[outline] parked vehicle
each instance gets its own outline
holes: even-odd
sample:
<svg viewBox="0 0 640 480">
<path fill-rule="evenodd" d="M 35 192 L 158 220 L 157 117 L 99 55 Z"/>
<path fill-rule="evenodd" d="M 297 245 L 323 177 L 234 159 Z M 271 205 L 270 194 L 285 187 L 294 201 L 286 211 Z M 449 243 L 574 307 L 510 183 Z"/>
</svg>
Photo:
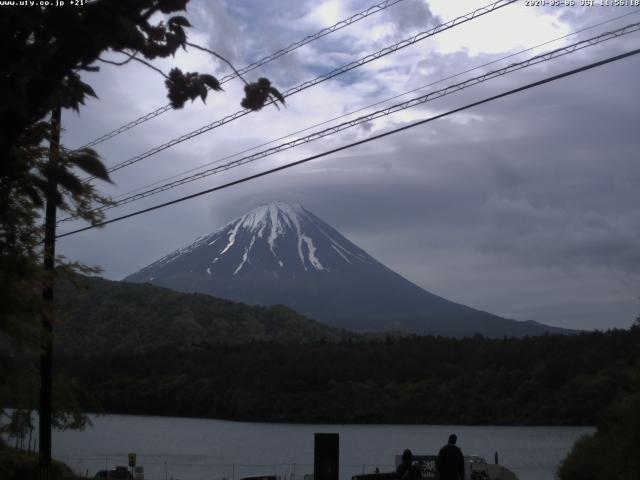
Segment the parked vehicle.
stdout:
<svg viewBox="0 0 640 480">
<path fill-rule="evenodd" d="M 130 472 L 128 467 L 124 466 L 117 466 L 108 471 L 104 470 L 98 471 L 94 477 L 94 478 L 98 479 L 119 480 L 134 480 Z"/>
<path fill-rule="evenodd" d="M 278 480 L 277 476 L 273 475 L 256 475 L 252 476 L 243 477 L 239 480 Z"/>
</svg>

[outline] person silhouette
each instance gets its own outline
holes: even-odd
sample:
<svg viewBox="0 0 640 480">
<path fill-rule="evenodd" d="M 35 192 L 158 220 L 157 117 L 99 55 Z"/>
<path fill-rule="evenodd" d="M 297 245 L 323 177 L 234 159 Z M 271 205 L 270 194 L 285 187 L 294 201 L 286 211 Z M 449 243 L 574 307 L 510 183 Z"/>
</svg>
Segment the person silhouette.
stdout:
<svg viewBox="0 0 640 480">
<path fill-rule="evenodd" d="M 398 480 L 420 480 L 422 477 L 421 473 L 419 469 L 416 465 L 413 465 L 413 455 L 410 449 L 405 449 L 402 455 L 402 461 L 397 468 L 396 472 L 396 476 Z"/>
<path fill-rule="evenodd" d="M 465 480 L 464 458 L 462 452 L 459 447 L 456 446 L 457 438 L 456 434 L 451 434 L 448 439 L 448 443 L 440 449 L 437 460 L 436 465 L 439 475 L 439 480 Z"/>
</svg>

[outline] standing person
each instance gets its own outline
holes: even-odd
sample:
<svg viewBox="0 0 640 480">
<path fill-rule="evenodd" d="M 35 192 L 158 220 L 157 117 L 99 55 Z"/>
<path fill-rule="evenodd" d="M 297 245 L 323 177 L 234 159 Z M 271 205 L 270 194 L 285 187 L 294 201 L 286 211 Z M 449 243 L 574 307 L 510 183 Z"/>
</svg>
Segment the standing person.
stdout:
<svg viewBox="0 0 640 480">
<path fill-rule="evenodd" d="M 464 458 L 460 448 L 456 446 L 457 437 L 454 433 L 449 436 L 448 444 L 440 449 L 437 460 L 437 468 L 440 480 L 464 480 L 465 476 L 464 462 Z"/>
<path fill-rule="evenodd" d="M 416 465 L 413 465 L 413 456 L 411 450 L 407 449 L 402 453 L 402 462 L 397 468 L 396 475 L 397 479 L 402 480 L 421 480 L 421 473 L 419 469 Z"/>
</svg>

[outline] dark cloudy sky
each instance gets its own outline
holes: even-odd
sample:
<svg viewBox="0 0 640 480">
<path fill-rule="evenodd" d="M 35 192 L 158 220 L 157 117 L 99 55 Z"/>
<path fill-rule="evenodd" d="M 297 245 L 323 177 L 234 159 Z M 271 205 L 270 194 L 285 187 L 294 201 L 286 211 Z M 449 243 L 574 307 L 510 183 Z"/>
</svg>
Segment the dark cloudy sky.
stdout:
<svg viewBox="0 0 640 480">
<path fill-rule="evenodd" d="M 455 301 L 511 318 L 586 329 L 630 326 L 640 309 L 640 216 L 638 212 L 640 176 L 640 97 L 637 92 L 640 60 L 637 56 L 473 109 L 261 179 L 96 230 L 61 239 L 57 250 L 71 259 L 102 266 L 106 277 L 118 280 L 264 202 L 279 200 L 301 203 L 380 261 L 425 289 Z M 505 65 L 640 20 L 640 7 L 529 7 L 521 1 L 289 98 L 286 110 L 271 107 L 214 130 L 113 174 L 114 185 L 99 188 L 115 197 L 138 188 L 488 62 L 624 14 L 630 15 L 403 97 L 407 99 Z M 192 41 L 206 44 L 240 67 L 368 7 L 374 0 L 192 0 L 188 12 Z M 405 0 L 398 5 L 304 47 L 248 75 L 249 81 L 267 75 L 281 91 L 485 4 L 475 0 Z M 354 129 L 109 212 L 112 217 L 209 187 L 427 117 L 552 74 L 640 47 L 640 33 L 636 33 L 509 75 Z M 104 65 L 100 73 L 85 75 L 100 97 L 77 114 L 65 112 L 64 144 L 71 149 L 166 103 L 163 77 L 141 65 L 131 64 L 121 68 Z M 243 84 L 234 80 L 224 85 L 225 93 L 211 94 L 206 105 L 196 102 L 179 111 L 171 112 L 96 147 L 109 166 L 238 110 Z M 186 70 L 228 74 L 226 66 L 203 52 L 191 51 L 157 64 L 167 72 L 173 62 Z M 66 223 L 59 229 L 62 233 L 82 224 Z"/>
</svg>

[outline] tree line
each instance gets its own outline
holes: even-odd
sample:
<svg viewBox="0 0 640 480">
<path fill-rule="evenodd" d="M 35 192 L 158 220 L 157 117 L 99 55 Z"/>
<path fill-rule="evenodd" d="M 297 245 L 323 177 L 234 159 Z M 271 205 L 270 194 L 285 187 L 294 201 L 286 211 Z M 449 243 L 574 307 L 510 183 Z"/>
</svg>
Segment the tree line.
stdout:
<svg viewBox="0 0 640 480">
<path fill-rule="evenodd" d="M 370 423 L 430 423 L 529 425 L 594 425 L 604 409 L 626 390 L 639 366 L 640 327 L 630 329 L 565 336 L 554 335 L 496 340 L 478 336 L 460 339 L 427 336 L 389 337 L 381 341 L 348 339 L 339 342 L 279 343 L 256 341 L 239 345 L 194 345 L 186 349 L 168 347 L 137 353 L 116 352 L 98 355 L 84 354 L 60 354 L 57 363 L 60 372 L 96 397 L 105 412 L 137 414 L 189 416 L 252 421 Z"/>
</svg>

